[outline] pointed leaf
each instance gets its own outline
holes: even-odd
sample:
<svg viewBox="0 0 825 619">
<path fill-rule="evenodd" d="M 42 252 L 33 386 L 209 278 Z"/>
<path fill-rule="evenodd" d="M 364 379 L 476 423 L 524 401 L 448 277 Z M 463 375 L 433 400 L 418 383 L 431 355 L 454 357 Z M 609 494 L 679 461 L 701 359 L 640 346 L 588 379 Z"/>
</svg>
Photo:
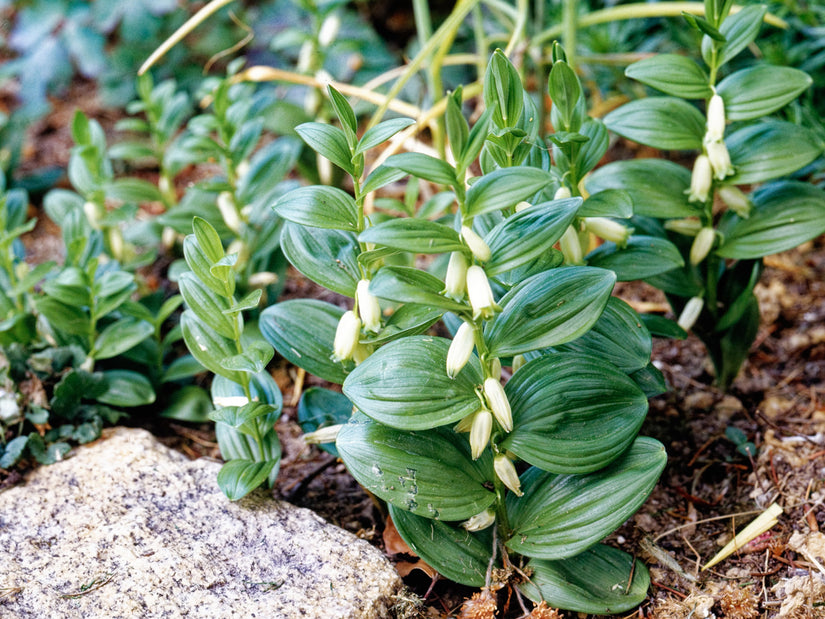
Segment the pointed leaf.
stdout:
<svg viewBox="0 0 825 619">
<path fill-rule="evenodd" d="M 400 218 L 388 220 L 368 228 L 358 236 L 360 242 L 373 243 L 404 251 L 424 254 L 443 253 L 466 250 L 466 247 L 455 230 L 448 226 L 434 222 L 415 218 Z"/>
<path fill-rule="evenodd" d="M 398 168 L 411 175 L 438 184 L 450 186 L 457 184 L 455 169 L 447 163 L 433 157 L 419 153 L 402 153 L 404 154 L 393 155 L 387 159 L 384 166 Z"/>
<path fill-rule="evenodd" d="M 604 242 L 585 257 L 590 266 L 613 270 L 616 274 L 618 281 L 631 281 L 648 278 L 684 266 L 684 259 L 676 246 L 666 239 L 650 236 L 634 235 L 629 238 L 625 247 L 621 248 L 610 242 Z"/>
<path fill-rule="evenodd" d="M 358 223 L 357 207 L 353 198 L 341 189 L 328 186 L 309 186 L 293 190 L 278 200 L 273 209 L 283 218 L 306 226 L 354 231 L 358 230 Z"/>
<path fill-rule="evenodd" d="M 452 311 L 467 311 L 471 308 L 467 305 L 453 300 L 441 294 L 444 289 L 444 283 L 438 278 L 431 274 L 412 267 L 405 267 L 385 266 L 378 271 L 371 281 L 369 290 L 374 296 L 401 303 L 413 303 L 430 306 Z"/>
<path fill-rule="evenodd" d="M 630 102 L 606 115 L 603 121 L 609 130 L 620 135 L 645 145 L 668 150 L 689 150 L 702 148 L 702 140 L 705 133 L 705 118 L 697 108 L 684 100 L 672 97 L 651 97 Z"/>
<path fill-rule="evenodd" d="M 709 84 L 709 78 L 701 67 L 695 62 L 687 57 L 675 54 L 659 54 L 652 57 L 634 63 L 625 70 L 625 75 L 672 96 L 688 99 L 708 99 L 712 94 Z"/>
<path fill-rule="evenodd" d="M 295 130 L 304 141 L 316 152 L 351 175 L 355 172 L 352 160 L 352 156 L 345 133 L 340 129 L 331 125 L 317 122 L 311 122 L 298 125 Z"/>
<path fill-rule="evenodd" d="M 404 118 L 398 118 L 382 122 L 366 131 L 360 140 L 355 150 L 356 156 L 381 144 L 400 131 L 415 123 L 414 119 Z"/>
<path fill-rule="evenodd" d="M 134 407 L 155 403 L 156 395 L 149 380 L 144 376 L 136 372 L 125 370 L 110 370 L 103 373 L 107 386 L 106 391 L 95 398 L 100 402 L 114 406 L 123 407 Z"/>
<path fill-rule="evenodd" d="M 281 247 L 286 257 L 293 266 L 306 277 L 332 291 L 350 297 L 354 297 L 357 284 L 360 278 L 360 271 L 358 263 L 359 249 L 357 237 L 351 232 L 327 229 L 311 228 L 291 222 L 286 222 L 281 232 Z"/>
<path fill-rule="evenodd" d="M 189 309 L 195 313 L 199 318 L 219 335 L 232 340 L 236 337 L 237 318 L 224 313 L 230 308 L 230 301 L 225 297 L 214 294 L 193 272 L 182 273 L 179 279 L 179 286 L 180 292 Z"/>
<path fill-rule="evenodd" d="M 716 90 L 725 102 L 725 113 L 728 120 L 732 121 L 756 119 L 770 114 L 778 110 L 795 99 L 812 84 L 812 78 L 803 71 L 788 67 L 757 65 L 734 72 L 719 83 Z"/>
<path fill-rule="evenodd" d="M 185 310 L 181 317 L 181 327 L 186 345 L 192 355 L 207 369 L 213 373 L 224 376 L 230 380 L 240 382 L 240 375 L 236 372 L 226 370 L 220 365 L 220 361 L 237 353 L 234 342 L 218 334 L 190 310 Z"/>
<path fill-rule="evenodd" d="M 755 40 L 761 27 L 767 8 L 766 4 L 744 6 L 741 11 L 726 18 L 718 29 L 725 38 L 725 43 L 718 49 L 716 63 L 720 66 L 731 60 Z M 713 43 L 710 37 L 703 37 L 702 44 L 702 56 L 706 63 L 710 65 Z"/>
<path fill-rule="evenodd" d="M 97 360 L 107 359 L 122 354 L 154 334 L 154 326 L 148 322 L 130 317 L 125 317 L 107 326 L 97 337 L 91 354 Z"/>
<path fill-rule="evenodd" d="M 735 171 L 734 175 L 725 181 L 735 184 L 745 184 L 761 182 L 790 174 L 804 167 L 821 155 L 823 148 L 811 130 L 785 121 L 770 120 L 766 122 L 748 126 L 734 132 L 727 138 L 726 142 Z"/>
<path fill-rule="evenodd" d="M 552 176 L 543 170 L 527 167 L 516 167 L 499 169 L 484 175 L 468 189 L 465 206 L 467 216 L 473 217 L 489 212 L 512 208 L 520 202 L 526 200 L 545 188 L 552 180 Z"/>
<path fill-rule="evenodd" d="M 269 460 L 262 462 L 256 462 L 244 459 L 233 459 L 223 465 L 217 476 L 217 483 L 222 492 L 232 501 L 241 499 L 266 481 L 272 470 L 278 462 L 274 460 Z"/>
</svg>

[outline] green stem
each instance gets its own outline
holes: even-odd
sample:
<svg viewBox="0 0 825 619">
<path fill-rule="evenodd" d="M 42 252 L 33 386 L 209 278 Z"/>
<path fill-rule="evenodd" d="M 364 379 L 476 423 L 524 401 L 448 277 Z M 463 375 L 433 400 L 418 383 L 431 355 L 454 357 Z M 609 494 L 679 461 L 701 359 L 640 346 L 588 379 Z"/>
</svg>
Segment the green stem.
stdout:
<svg viewBox="0 0 825 619">
<path fill-rule="evenodd" d="M 496 496 L 496 525 L 498 529 L 499 536 L 504 543 L 512 537 L 512 528 L 509 523 L 509 520 L 506 508 L 506 488 L 501 480 L 496 475 L 494 478 L 494 485 Z"/>
</svg>

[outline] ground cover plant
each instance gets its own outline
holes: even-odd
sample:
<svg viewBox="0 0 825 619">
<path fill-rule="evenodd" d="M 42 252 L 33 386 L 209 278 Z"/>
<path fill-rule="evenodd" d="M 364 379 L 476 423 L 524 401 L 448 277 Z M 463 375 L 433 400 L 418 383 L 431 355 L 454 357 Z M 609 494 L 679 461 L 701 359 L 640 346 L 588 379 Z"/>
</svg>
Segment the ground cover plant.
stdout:
<svg viewBox="0 0 825 619">
<path fill-rule="evenodd" d="M 651 336 L 684 338 L 688 330 L 703 338 L 720 387 L 730 389 L 757 335 L 763 257 L 792 248 L 825 232 L 825 201 L 815 177 L 823 150 L 822 130 L 807 92 L 813 80 L 801 70 L 742 61 L 768 14 L 760 4 L 733 11 L 731 2 L 709 0 L 681 17 L 668 2 L 588 13 L 571 1 L 558 14 L 542 5 L 460 2 L 437 29 L 424 2 L 414 6 L 419 34 L 409 66 L 362 85 L 345 83 L 360 72 L 337 55 L 381 47 L 342 2 L 289 4 L 302 20 L 270 45 L 281 62 L 296 61 L 296 69 L 234 61 L 193 91 L 143 75 L 120 129 L 128 138 L 114 143 L 95 120 L 76 114 L 71 126 L 74 143 L 65 186 L 46 194 L 45 211 L 62 228 L 64 263 L 27 264 L 21 241 L 36 224 L 25 215 L 28 197 L 11 176 L 3 188 L 1 332 L 3 351 L 0 469 L 28 459 L 51 463 L 129 412 L 195 422 L 211 420 L 224 465 L 217 484 L 234 501 L 263 484 L 273 487 L 282 464 L 282 445 L 274 428 L 292 413 L 308 438 L 339 459 L 388 514 L 409 549 L 453 582 L 482 588 L 464 612 L 494 612 L 506 598 L 529 614 L 529 602 L 594 614 L 630 611 L 646 599 L 650 580 L 644 562 L 601 541 L 635 513 L 652 491 L 667 462 L 661 442 L 639 436 L 651 399 L 669 388 L 651 357 Z M 674 53 L 653 55 L 626 68 L 627 81 L 593 87 L 609 59 L 581 53 L 579 27 L 634 15 L 622 32 L 645 29 L 643 18 L 665 14 L 690 25 L 657 47 Z M 644 280 L 667 292 L 675 320 L 640 313 L 614 295 L 616 281 Z M 314 376 L 294 408 L 284 404 L 272 359 L 288 362 Z M 617 134 L 669 155 L 606 163 Z M 745 460 L 760 457 L 760 437 L 732 425 L 720 432 Z M 287 264 L 329 292 L 277 301 L 288 282 Z M 666 93 L 631 102 L 603 116 L 604 91 L 646 94 L 638 82 Z M 153 291 L 151 272 L 161 258 L 165 284 Z M 301 42 L 300 54 L 290 58 L 289 40 Z M 551 42 L 556 32 L 570 47 Z"/>
</svg>

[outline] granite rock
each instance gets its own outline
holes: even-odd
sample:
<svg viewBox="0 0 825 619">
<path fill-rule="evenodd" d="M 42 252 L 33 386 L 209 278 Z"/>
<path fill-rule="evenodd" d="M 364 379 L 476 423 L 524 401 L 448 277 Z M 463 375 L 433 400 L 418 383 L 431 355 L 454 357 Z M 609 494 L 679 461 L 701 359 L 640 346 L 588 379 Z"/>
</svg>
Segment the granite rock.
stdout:
<svg viewBox="0 0 825 619">
<path fill-rule="evenodd" d="M 270 498 L 260 490 L 233 504 L 215 486 L 220 463 L 204 459 L 192 461 L 160 444 L 146 431 L 120 428 L 106 439 L 80 449 L 68 460 L 35 470 L 25 484 L 0 493 L 0 617 L 26 618 L 210 618 L 385 618 L 401 584 L 395 571 L 381 553 L 366 542 L 327 523 L 311 512 Z"/>
</svg>

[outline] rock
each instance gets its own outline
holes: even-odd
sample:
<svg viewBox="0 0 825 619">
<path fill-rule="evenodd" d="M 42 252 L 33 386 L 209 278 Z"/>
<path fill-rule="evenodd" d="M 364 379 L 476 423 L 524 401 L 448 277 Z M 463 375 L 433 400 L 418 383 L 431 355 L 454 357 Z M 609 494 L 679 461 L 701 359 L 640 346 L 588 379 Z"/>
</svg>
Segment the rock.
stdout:
<svg viewBox="0 0 825 619">
<path fill-rule="evenodd" d="M 162 445 L 144 430 L 118 429 L 106 440 L 78 449 L 76 455 L 61 463 L 36 469 L 25 484 L 0 493 L 0 617 L 31 618 L 211 618 L 370 618 L 387 616 L 401 582 L 391 565 L 378 550 L 349 533 L 328 524 L 311 512 L 270 498 L 261 490 L 238 502 L 229 502 L 217 488 L 216 476 L 221 464 L 204 459 L 192 461 Z"/>
</svg>

